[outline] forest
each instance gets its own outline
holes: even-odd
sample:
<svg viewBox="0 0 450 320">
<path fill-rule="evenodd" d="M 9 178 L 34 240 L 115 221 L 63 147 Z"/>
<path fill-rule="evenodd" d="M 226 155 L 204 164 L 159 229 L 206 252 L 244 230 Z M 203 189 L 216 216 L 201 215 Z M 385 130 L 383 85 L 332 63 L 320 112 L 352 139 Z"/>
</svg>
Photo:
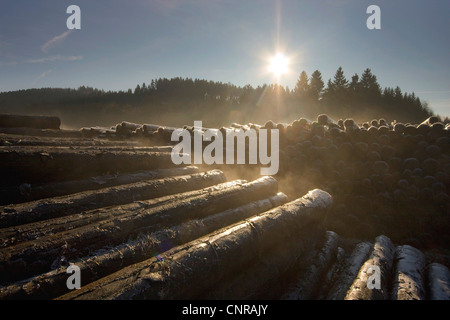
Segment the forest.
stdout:
<svg viewBox="0 0 450 320">
<path fill-rule="evenodd" d="M 255 87 L 248 85 L 242 87 L 227 83 L 179 77 L 169 79 L 165 78 L 154 79 L 147 83 L 137 84 L 134 90 L 106 91 L 84 86 L 76 88 L 38 88 L 5 92 L 0 92 L 0 113 L 37 114 L 55 115 L 61 118 L 62 126 L 66 128 L 79 128 L 85 126 L 111 126 L 124 120 L 140 123 L 157 123 L 162 125 L 181 126 L 191 123 L 195 120 L 202 120 L 205 126 L 214 127 L 228 125 L 233 122 L 246 123 L 264 123 L 268 120 L 288 123 L 300 118 L 315 119 L 324 112 L 336 120 L 350 118 L 358 122 L 382 118 L 389 122 L 400 121 L 407 123 L 419 123 L 434 114 L 426 103 L 413 93 L 403 92 L 399 86 L 382 88 L 370 68 L 365 69 L 361 75 L 355 74 L 348 79 L 342 67 L 339 66 L 333 78 L 325 82 L 320 71 L 316 70 L 310 75 L 302 71 L 294 88 L 285 87 L 275 84 L 267 84 Z M 449 119 L 441 119 L 445 123 Z"/>
</svg>

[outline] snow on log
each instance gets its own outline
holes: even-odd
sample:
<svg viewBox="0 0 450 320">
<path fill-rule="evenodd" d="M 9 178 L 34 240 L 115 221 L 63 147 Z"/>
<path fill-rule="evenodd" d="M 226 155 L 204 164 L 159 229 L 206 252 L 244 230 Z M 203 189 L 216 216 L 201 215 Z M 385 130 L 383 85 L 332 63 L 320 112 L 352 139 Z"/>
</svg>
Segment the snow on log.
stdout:
<svg viewBox="0 0 450 320">
<path fill-rule="evenodd" d="M 116 245 L 142 233 L 153 231 L 196 218 L 200 218 L 253 201 L 266 198 L 277 193 L 278 183 L 273 177 L 265 176 L 251 182 L 241 184 L 206 194 L 176 201 L 152 208 L 138 211 L 125 212 L 121 215 L 73 229 L 42 237 L 37 239 L 0 249 L 0 283 L 7 281 L 15 281 L 25 277 L 49 271 L 55 263 L 61 260 L 72 259 L 85 255 L 89 252 L 107 246 Z"/>
<path fill-rule="evenodd" d="M 80 259 L 71 263 L 81 269 L 83 283 L 89 283 L 127 266 L 152 257 L 168 249 L 168 245 L 181 245 L 186 242 L 193 240 L 220 228 L 286 203 L 287 197 L 282 192 L 268 198 L 252 202 L 239 207 L 223 211 L 204 218 L 192 220 L 169 228 L 146 234 L 141 234 L 137 239 L 128 241 L 106 250 L 102 249 L 98 253 Z M 67 293 L 67 266 L 62 266 L 54 270 L 11 285 L 0 289 L 0 300 L 11 299 L 51 299 L 63 294 Z"/>
<path fill-rule="evenodd" d="M 347 293 L 345 300 L 387 300 L 390 298 L 389 285 L 391 278 L 395 248 L 390 239 L 384 235 L 380 235 L 375 240 L 371 255 L 365 262 L 360 269 L 358 274 Z M 379 274 L 377 274 L 377 269 L 379 269 Z"/>
</svg>

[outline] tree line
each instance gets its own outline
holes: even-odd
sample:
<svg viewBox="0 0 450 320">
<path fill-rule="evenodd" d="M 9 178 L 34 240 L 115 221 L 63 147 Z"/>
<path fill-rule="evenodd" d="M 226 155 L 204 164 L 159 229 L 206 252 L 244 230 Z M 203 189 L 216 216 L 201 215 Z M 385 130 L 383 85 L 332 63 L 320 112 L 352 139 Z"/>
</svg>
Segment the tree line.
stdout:
<svg viewBox="0 0 450 320">
<path fill-rule="evenodd" d="M 106 91 L 84 86 L 75 89 L 65 88 L 47 88 L 20 90 L 0 93 L 0 113 L 54 114 L 60 116 L 63 123 L 73 126 L 111 125 L 124 120 L 142 123 L 154 123 L 178 126 L 191 123 L 195 120 L 201 120 L 210 126 L 228 125 L 233 122 L 248 123 L 263 123 L 269 119 L 279 122 L 289 122 L 302 117 L 315 120 L 318 114 L 325 113 L 337 120 L 351 118 L 357 121 L 369 121 L 374 118 L 383 118 L 389 121 L 397 120 L 402 122 L 419 123 L 433 114 L 426 102 L 422 102 L 414 93 L 403 92 L 398 86 L 394 88 L 388 87 L 382 88 L 369 68 L 365 69 L 361 75 L 355 74 L 348 80 L 340 66 L 334 76 L 325 83 L 319 70 L 314 71 L 309 77 L 306 71 L 302 71 L 293 89 L 275 84 L 254 87 L 250 85 L 238 86 L 228 83 L 178 77 L 169 79 L 165 78 L 154 79 L 147 83 L 138 84 L 133 90 Z"/>
</svg>

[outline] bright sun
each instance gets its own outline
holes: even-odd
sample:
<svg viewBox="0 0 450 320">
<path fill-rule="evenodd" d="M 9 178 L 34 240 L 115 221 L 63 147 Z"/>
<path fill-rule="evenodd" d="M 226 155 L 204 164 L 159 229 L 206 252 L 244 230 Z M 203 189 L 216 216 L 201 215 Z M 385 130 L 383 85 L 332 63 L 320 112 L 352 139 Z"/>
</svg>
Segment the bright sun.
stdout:
<svg viewBox="0 0 450 320">
<path fill-rule="evenodd" d="M 278 53 L 278 54 L 271 58 L 270 61 L 268 69 L 271 72 L 278 78 L 283 74 L 287 73 L 288 71 L 289 60 L 284 54 L 280 53 Z"/>
</svg>

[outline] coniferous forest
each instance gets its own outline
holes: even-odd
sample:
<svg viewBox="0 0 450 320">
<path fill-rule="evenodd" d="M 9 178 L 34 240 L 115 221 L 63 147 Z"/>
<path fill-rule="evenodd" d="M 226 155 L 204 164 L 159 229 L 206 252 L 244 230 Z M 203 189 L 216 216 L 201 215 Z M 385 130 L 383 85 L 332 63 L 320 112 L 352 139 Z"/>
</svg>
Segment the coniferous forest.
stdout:
<svg viewBox="0 0 450 320">
<path fill-rule="evenodd" d="M 427 104 L 412 92 L 403 92 L 399 86 L 382 88 L 369 68 L 350 77 L 346 76 L 343 69 L 339 66 L 333 78 L 326 80 L 318 69 L 310 75 L 302 71 L 294 88 L 272 84 L 254 87 L 247 85 L 241 87 L 228 83 L 179 77 L 170 79 L 164 78 L 153 79 L 148 83 L 139 84 L 133 89 L 117 91 L 106 91 L 80 85 L 77 89 L 65 88 L 49 88 L 31 89 L 0 93 L 0 112 L 22 114 L 52 114 L 60 117 L 63 126 L 74 128 L 95 125 L 108 126 L 124 120 L 142 123 L 156 123 L 174 126 L 182 126 L 201 119 L 206 126 L 215 126 L 228 125 L 233 122 L 246 122 L 263 123 L 270 119 L 279 122 L 290 122 L 301 117 L 315 120 L 317 115 L 325 113 L 336 119 L 351 118 L 359 122 L 382 118 L 388 121 L 397 121 L 419 123 L 434 114 Z M 448 118 L 441 121 L 447 122 Z"/>
</svg>

